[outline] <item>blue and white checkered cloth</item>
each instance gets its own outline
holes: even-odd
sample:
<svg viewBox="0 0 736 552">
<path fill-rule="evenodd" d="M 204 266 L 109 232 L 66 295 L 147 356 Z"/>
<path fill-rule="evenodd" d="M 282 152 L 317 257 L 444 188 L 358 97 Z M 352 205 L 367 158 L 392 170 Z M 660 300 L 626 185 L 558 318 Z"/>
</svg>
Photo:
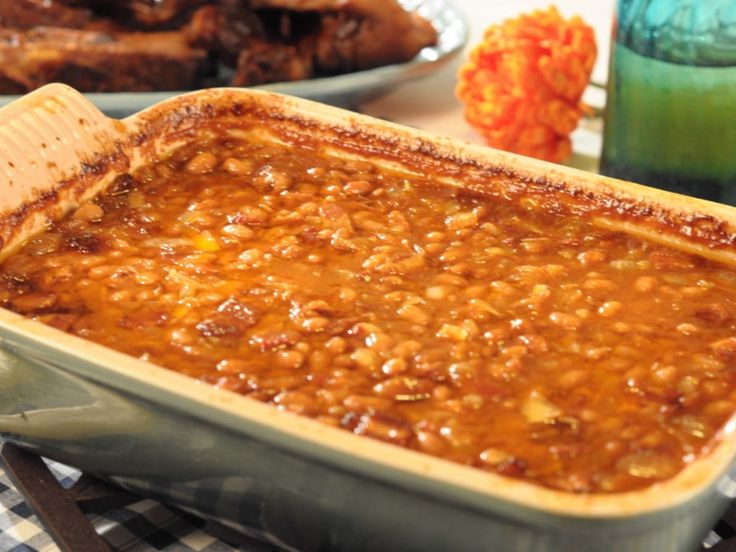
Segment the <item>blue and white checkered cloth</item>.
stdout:
<svg viewBox="0 0 736 552">
<path fill-rule="evenodd" d="M 107 512 L 103 515 L 94 514 L 89 516 L 98 534 L 102 535 L 113 550 L 128 552 L 231 552 L 235 551 L 254 552 L 279 552 L 271 546 L 254 541 L 246 547 L 234 548 L 203 531 L 204 521 L 193 516 L 175 511 L 157 502 L 145 499 L 125 507 Z M 58 548 L 0 466 L 0 552 L 59 552 Z M 69 488 L 80 477 L 80 472 L 73 468 L 47 460 L 50 470 L 65 488 Z M 704 549 L 713 548 L 721 539 L 712 531 L 704 541 Z"/>
<path fill-rule="evenodd" d="M 90 518 L 98 534 L 102 535 L 112 549 L 117 551 L 144 552 L 164 551 L 169 552 L 230 552 L 238 550 L 249 552 L 273 552 L 273 547 L 254 542 L 252 547 L 233 548 L 203 531 L 204 522 L 197 518 L 177 512 L 151 500 L 142 500 L 128 506 L 107 512 L 103 515 L 91 514 Z M 58 548 L 0 466 L 0 552 L 58 552 Z M 70 487 L 80 476 L 80 471 L 55 462 L 47 461 L 50 470 L 65 488 Z"/>
</svg>

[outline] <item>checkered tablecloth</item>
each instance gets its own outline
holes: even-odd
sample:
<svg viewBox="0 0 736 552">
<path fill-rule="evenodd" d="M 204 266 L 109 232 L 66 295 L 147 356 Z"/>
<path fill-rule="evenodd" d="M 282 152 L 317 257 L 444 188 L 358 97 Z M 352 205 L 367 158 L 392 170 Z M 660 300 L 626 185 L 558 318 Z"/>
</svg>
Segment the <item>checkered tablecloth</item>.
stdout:
<svg viewBox="0 0 736 552">
<path fill-rule="evenodd" d="M 274 548 L 254 542 L 253 546 L 233 548 L 201 530 L 205 524 L 202 520 L 173 510 L 152 500 L 142 500 L 129 506 L 108 512 L 103 515 L 89 515 L 97 532 L 103 536 L 113 550 L 137 552 L 165 551 L 170 552 L 231 552 L 237 550 L 252 552 L 272 552 Z M 59 550 L 29 507 L 10 481 L 0 465 L 0 552 L 55 552 Z M 79 471 L 55 462 L 46 461 L 52 472 L 65 488 L 70 487 L 80 476 Z"/>
<path fill-rule="evenodd" d="M 236 551 L 251 552 L 280 552 L 272 546 L 254 541 L 251 545 L 234 548 L 202 530 L 205 524 L 203 520 L 170 508 L 151 500 L 144 499 L 131 505 L 102 514 L 89 516 L 98 534 L 102 535 L 114 551 L 129 552 L 232 552 Z M 59 552 L 58 548 L 6 475 L 0 463 L 0 552 Z M 78 470 L 55 462 L 45 460 L 51 471 L 64 488 L 69 488 L 81 476 Z M 703 548 L 708 551 L 722 540 L 714 531 L 704 539 Z"/>
</svg>

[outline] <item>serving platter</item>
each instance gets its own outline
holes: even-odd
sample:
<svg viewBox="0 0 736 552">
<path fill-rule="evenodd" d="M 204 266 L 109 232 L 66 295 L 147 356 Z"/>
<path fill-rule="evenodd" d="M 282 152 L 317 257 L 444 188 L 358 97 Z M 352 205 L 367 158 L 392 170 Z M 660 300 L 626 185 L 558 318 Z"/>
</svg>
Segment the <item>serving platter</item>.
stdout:
<svg viewBox="0 0 736 552">
<path fill-rule="evenodd" d="M 268 84 L 253 88 L 281 93 L 347 108 L 355 108 L 360 102 L 380 96 L 400 84 L 431 75 L 461 52 L 468 38 L 469 26 L 463 14 L 453 5 L 452 0 L 400 0 L 401 4 L 408 10 L 417 12 L 433 24 L 438 34 L 438 41 L 435 46 L 424 48 L 410 61 L 342 75 L 298 81 Z M 114 117 L 123 117 L 182 93 L 182 91 L 90 93 L 84 95 L 103 112 Z M 209 81 L 208 86 L 227 86 L 229 70 L 221 66 L 218 78 Z M 21 97 L 16 95 L 0 95 L 0 108 Z"/>
</svg>

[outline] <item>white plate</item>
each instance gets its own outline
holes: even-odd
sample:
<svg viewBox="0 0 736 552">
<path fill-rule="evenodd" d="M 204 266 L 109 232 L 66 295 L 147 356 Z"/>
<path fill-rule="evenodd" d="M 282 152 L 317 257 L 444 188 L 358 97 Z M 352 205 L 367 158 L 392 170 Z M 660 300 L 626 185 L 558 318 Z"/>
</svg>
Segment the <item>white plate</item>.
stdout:
<svg viewBox="0 0 736 552">
<path fill-rule="evenodd" d="M 410 62 L 380 67 L 373 69 L 330 77 L 272 84 L 255 87 L 354 109 L 360 101 L 379 96 L 401 83 L 425 76 L 435 71 L 461 51 L 468 37 L 468 26 L 466 20 L 450 0 L 399 0 L 407 10 L 415 10 L 433 24 L 438 33 L 438 45 L 422 49 Z M 181 94 L 182 91 L 154 92 L 88 93 L 87 97 L 109 116 L 121 117 L 136 112 L 170 97 Z M 20 97 L 14 95 L 0 95 L 0 107 Z M 227 83 L 221 82 L 212 85 L 222 85 Z"/>
</svg>

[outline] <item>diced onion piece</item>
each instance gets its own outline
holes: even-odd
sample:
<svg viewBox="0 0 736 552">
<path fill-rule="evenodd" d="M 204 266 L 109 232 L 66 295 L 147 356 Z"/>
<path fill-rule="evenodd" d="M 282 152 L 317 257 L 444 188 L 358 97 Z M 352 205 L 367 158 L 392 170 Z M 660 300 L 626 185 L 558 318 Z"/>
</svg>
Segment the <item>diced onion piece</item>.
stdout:
<svg viewBox="0 0 736 552">
<path fill-rule="evenodd" d="M 532 391 L 522 405 L 522 414 L 529 423 L 550 423 L 562 414 L 561 410 L 547 400 L 542 394 L 537 391 Z"/>
<path fill-rule="evenodd" d="M 200 234 L 194 237 L 194 242 L 195 248 L 201 251 L 216 251 L 220 249 L 220 246 L 215 237 L 208 231 L 205 231 Z"/>
</svg>

